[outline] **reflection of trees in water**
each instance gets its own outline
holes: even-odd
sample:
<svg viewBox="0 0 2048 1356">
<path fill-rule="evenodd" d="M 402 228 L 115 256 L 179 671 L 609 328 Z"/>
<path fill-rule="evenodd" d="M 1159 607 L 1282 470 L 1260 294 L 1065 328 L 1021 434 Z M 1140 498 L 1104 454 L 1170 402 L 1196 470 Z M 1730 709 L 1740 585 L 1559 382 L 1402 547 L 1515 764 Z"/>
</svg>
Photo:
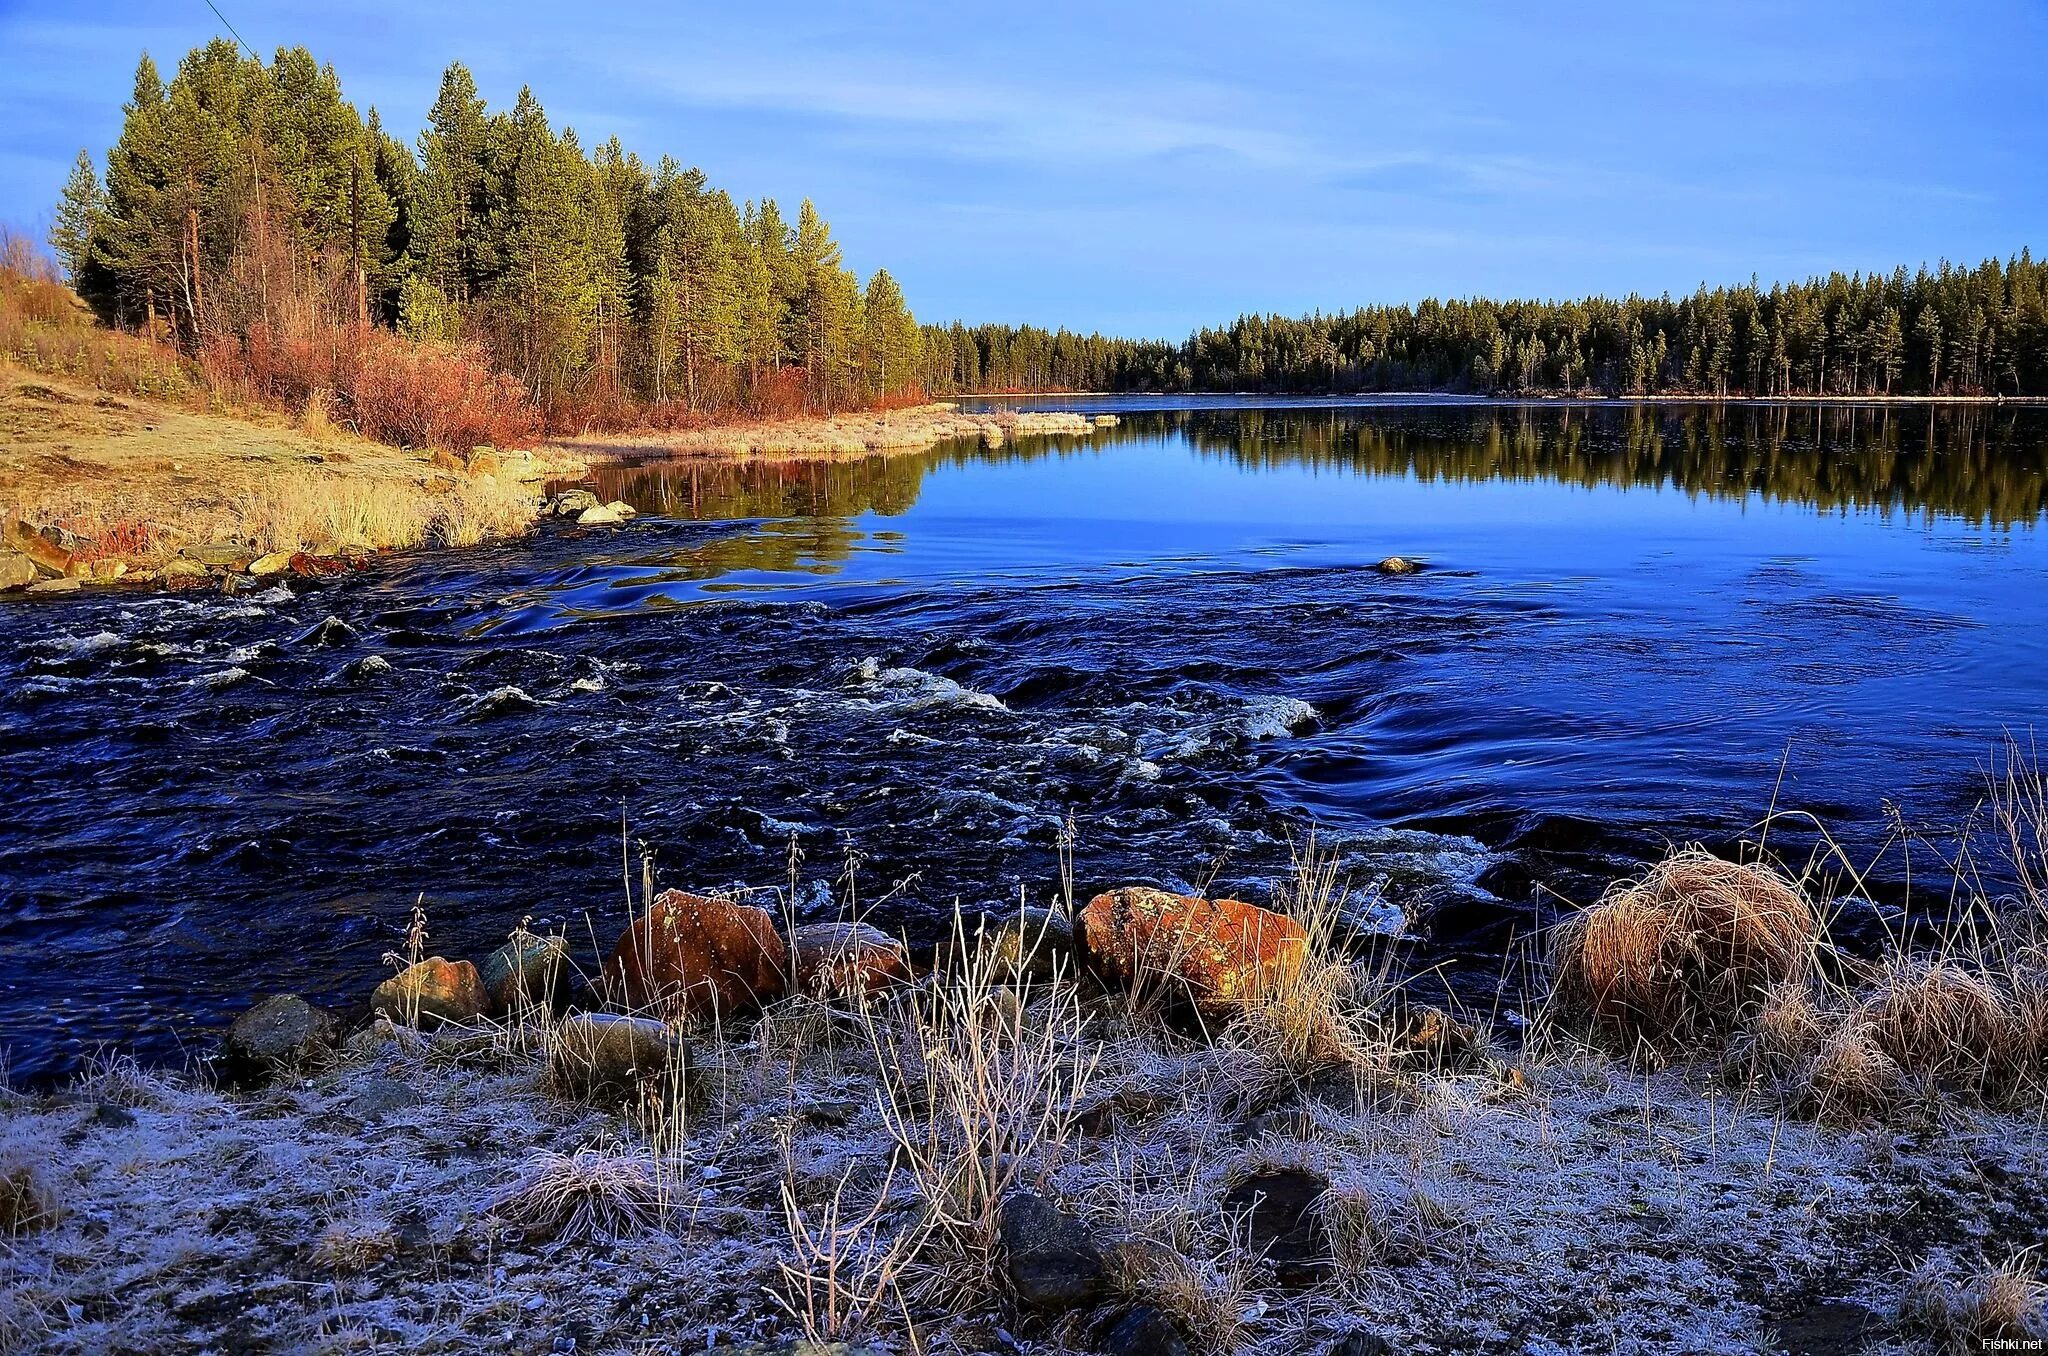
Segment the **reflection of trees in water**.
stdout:
<svg viewBox="0 0 2048 1356">
<path fill-rule="evenodd" d="M 600 489 L 647 510 L 682 519 L 846 519 L 869 513 L 900 515 L 916 502 L 925 476 L 938 468 L 1090 457 L 1117 445 L 1181 434 L 1201 451 L 1247 466 L 1298 467 L 1452 482 L 1549 481 L 1587 487 L 1664 487 L 1721 498 L 1755 495 L 1825 510 L 1918 511 L 2003 527 L 2032 522 L 2048 510 L 2048 418 L 2035 411 L 1978 407 L 1626 405 L 1194 410 L 1134 414 L 1086 439 L 1039 438 L 992 450 L 963 440 L 928 451 L 840 459 L 759 459 L 742 462 L 668 461 L 600 472 Z M 844 559 L 860 541 L 858 533 L 819 530 L 773 535 L 793 568 L 796 554 L 814 550 L 827 560 Z M 740 568 L 777 568 L 764 560 Z"/>
<path fill-rule="evenodd" d="M 1312 467 L 1443 481 L 1543 480 L 1588 487 L 1669 487 L 1723 499 L 1751 495 L 1833 511 L 1874 509 L 1916 511 L 2002 527 L 2033 522 L 2048 509 L 2048 420 L 2036 412 L 1978 407 L 1708 406 L 1594 408 L 1562 406 L 1346 411 L 1184 411 L 1174 421 L 1200 450 L 1244 465 Z"/>
</svg>

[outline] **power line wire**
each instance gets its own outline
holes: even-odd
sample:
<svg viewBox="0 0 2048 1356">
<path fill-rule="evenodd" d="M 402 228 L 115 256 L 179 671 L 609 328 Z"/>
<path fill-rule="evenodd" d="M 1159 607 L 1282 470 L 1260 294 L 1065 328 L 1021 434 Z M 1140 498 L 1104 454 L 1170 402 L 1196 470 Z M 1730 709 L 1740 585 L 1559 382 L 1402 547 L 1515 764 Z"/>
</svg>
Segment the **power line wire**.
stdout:
<svg viewBox="0 0 2048 1356">
<path fill-rule="evenodd" d="M 253 58 L 257 57 L 254 50 L 242 37 L 214 2 L 214 0 L 206 0 L 207 6 L 227 29 L 242 49 Z"/>
</svg>

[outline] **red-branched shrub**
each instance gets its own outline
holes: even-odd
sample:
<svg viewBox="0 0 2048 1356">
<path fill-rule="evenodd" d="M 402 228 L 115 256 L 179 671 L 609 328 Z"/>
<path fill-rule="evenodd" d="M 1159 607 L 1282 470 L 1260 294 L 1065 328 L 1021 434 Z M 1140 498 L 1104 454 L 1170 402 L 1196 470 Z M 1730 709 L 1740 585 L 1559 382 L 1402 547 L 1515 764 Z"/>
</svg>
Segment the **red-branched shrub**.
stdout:
<svg viewBox="0 0 2048 1356">
<path fill-rule="evenodd" d="M 346 380 L 336 382 L 337 417 L 368 437 L 414 446 L 465 450 L 474 445 L 524 446 L 540 436 L 540 417 L 523 385 L 513 376 L 492 371 L 486 355 L 475 344 L 445 345 L 410 341 L 385 330 L 359 330 Z"/>
<path fill-rule="evenodd" d="M 805 369 L 792 367 L 772 370 L 761 374 L 752 384 L 749 394 L 748 413 L 762 419 L 780 419 L 793 417 L 804 412 L 808 406 Z"/>
</svg>

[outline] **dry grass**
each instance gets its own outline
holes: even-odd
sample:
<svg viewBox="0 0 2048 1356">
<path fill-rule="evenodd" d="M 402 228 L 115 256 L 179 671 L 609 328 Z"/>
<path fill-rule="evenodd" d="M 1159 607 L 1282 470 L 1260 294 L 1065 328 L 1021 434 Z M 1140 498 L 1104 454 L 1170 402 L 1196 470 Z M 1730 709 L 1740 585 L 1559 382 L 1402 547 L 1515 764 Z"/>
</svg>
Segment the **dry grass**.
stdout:
<svg viewBox="0 0 2048 1356">
<path fill-rule="evenodd" d="M 1927 1335 L 1943 1352 L 1971 1353 L 1989 1350 L 1999 1340 L 2037 1345 L 2048 1338 L 2048 1286 L 2042 1282 L 2031 1250 L 1996 1266 L 1982 1265 L 1967 1273 L 1944 1254 L 1932 1257 L 1912 1274 L 1900 1305 L 1901 1318 Z"/>
<path fill-rule="evenodd" d="M 2014 1024 L 2011 1000 L 1990 977 L 1954 961 L 1924 956 L 1892 957 L 1882 963 L 1877 980 L 1856 1019 L 1867 1028 L 1871 1042 L 1902 1070 L 1931 1089 L 1981 1094 L 2012 1050 Z"/>
<path fill-rule="evenodd" d="M 1689 1047 L 1705 1037 L 1729 1032 L 1777 986 L 1805 981 L 1812 969 L 1812 954 L 1821 937 L 1820 917 L 1795 884 L 1768 867 L 1731 862 L 1691 847 L 1667 857 L 1639 879 L 1618 885 L 1598 902 L 1555 928 L 1552 939 L 1553 1005 L 1560 1014 L 1585 1023 L 1606 1039 L 1668 1051 Z"/>
<path fill-rule="evenodd" d="M 664 1199 L 657 1162 L 646 1152 L 622 1147 L 585 1146 L 569 1154 L 547 1151 L 537 1154 L 514 1184 L 505 1190 L 492 1205 L 493 1215 L 521 1230 L 532 1241 L 583 1240 L 620 1237 L 652 1228 L 663 1216 Z"/>
</svg>

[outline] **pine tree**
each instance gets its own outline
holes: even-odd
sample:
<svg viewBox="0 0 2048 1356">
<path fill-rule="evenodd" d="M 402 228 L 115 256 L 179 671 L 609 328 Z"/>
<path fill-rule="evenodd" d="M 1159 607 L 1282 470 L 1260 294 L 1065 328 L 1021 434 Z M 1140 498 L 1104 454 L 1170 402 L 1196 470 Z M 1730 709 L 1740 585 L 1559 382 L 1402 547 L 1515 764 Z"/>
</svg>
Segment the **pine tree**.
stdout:
<svg viewBox="0 0 2048 1356">
<path fill-rule="evenodd" d="M 918 365 L 919 333 L 914 319 L 907 309 L 900 289 L 887 270 L 877 270 L 870 280 L 863 297 L 861 359 L 862 375 L 867 391 L 885 397 L 910 382 Z"/>
<path fill-rule="evenodd" d="M 96 231 L 104 209 L 104 196 L 96 168 L 89 152 L 81 149 L 68 179 L 50 231 L 49 243 L 75 284 L 89 273 Z"/>
</svg>

